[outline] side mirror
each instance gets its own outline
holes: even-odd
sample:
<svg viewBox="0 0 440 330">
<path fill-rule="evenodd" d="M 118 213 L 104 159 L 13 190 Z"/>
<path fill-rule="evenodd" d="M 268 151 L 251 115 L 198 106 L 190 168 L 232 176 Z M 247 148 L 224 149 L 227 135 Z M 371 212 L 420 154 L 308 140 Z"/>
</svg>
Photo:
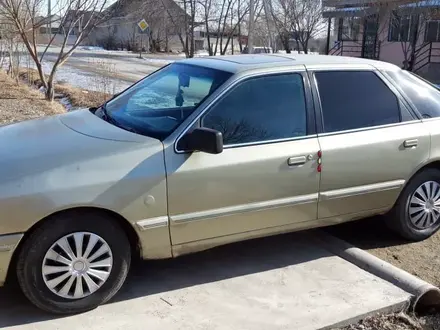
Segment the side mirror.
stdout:
<svg viewBox="0 0 440 330">
<path fill-rule="evenodd" d="M 221 132 L 212 129 L 206 128 L 197 128 L 190 132 L 189 132 L 182 137 L 178 143 L 178 149 L 188 151 L 199 151 L 208 153 L 213 154 L 220 154 L 223 150 L 223 137 Z"/>
</svg>

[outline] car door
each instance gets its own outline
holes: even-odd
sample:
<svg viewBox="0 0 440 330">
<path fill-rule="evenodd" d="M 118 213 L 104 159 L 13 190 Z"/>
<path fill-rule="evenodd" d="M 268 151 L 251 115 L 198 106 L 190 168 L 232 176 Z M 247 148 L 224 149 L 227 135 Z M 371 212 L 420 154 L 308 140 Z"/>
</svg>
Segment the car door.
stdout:
<svg viewBox="0 0 440 330">
<path fill-rule="evenodd" d="M 311 70 L 321 118 L 320 122 L 321 126 L 318 136 L 322 153 L 322 171 L 318 212 L 319 219 L 346 216 L 353 218 L 358 215 L 383 211 L 392 207 L 404 185 L 420 164 L 424 163 L 429 158 L 430 138 L 429 133 L 420 121 L 401 98 L 398 92 L 381 73 L 370 68 L 364 69 L 338 70 L 332 69 Z"/>
<path fill-rule="evenodd" d="M 190 127 L 197 125 L 218 130 L 223 134 L 224 150 L 219 154 L 210 154 L 199 152 L 187 153 L 174 147 L 165 147 L 168 189 L 168 209 L 170 220 L 170 232 L 173 245 L 209 239 L 226 240 L 231 235 L 293 224 L 316 219 L 319 178 L 319 174 L 316 169 L 316 156 L 319 149 L 318 141 L 315 133 L 310 90 L 307 76 L 303 68 L 297 72 L 274 74 L 259 74 L 240 78 L 210 105 L 205 108 L 197 119 Z"/>
</svg>

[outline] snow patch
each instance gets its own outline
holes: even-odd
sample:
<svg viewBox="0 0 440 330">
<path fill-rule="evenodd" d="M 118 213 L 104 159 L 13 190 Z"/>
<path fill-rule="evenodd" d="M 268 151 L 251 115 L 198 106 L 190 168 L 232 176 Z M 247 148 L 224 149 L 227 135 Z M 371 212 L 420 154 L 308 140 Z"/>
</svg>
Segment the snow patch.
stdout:
<svg viewBox="0 0 440 330">
<path fill-rule="evenodd" d="M 106 77 L 103 77 L 98 74 L 77 69 L 66 65 L 65 65 L 58 68 L 56 75 L 56 82 L 61 83 L 67 83 L 70 85 L 93 91 L 109 93 L 117 93 L 130 86 L 131 83 L 118 79 Z M 49 74 L 54 63 L 48 62 L 43 62 L 43 69 L 44 73 Z M 105 78 L 105 83 L 102 82 Z"/>
<path fill-rule="evenodd" d="M 166 64 L 172 63 L 174 62 L 173 60 L 169 60 L 156 58 L 147 58 L 143 57 L 142 59 L 147 62 L 149 63 Z"/>
<path fill-rule="evenodd" d="M 63 97 L 59 99 L 58 98 L 58 102 L 62 104 L 66 109 L 67 111 L 71 111 L 74 110 L 74 109 L 68 97 Z"/>
<path fill-rule="evenodd" d="M 78 46 L 77 49 L 81 50 L 98 51 L 106 51 L 103 47 L 93 46 Z"/>
</svg>

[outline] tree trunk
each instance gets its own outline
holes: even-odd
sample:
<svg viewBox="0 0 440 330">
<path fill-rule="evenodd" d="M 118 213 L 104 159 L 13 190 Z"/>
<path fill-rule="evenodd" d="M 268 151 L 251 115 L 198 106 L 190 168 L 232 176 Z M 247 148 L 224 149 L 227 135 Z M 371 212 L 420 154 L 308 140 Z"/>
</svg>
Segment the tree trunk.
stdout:
<svg viewBox="0 0 440 330">
<path fill-rule="evenodd" d="M 280 35 L 281 41 L 286 52 L 286 53 L 290 54 L 291 52 L 289 40 L 288 36 L 286 37 L 287 36 L 283 33 L 284 34 Z"/>
<path fill-rule="evenodd" d="M 234 36 L 232 36 L 231 45 L 232 56 L 233 54 L 234 56 Z"/>
<path fill-rule="evenodd" d="M 241 22 L 238 22 L 238 40 L 240 52 L 241 54 L 243 50 L 241 39 L 242 36 L 241 31 Z M 240 9 L 240 1 L 242 0 L 238 0 L 237 14 L 239 18 L 241 18 Z"/>
<path fill-rule="evenodd" d="M 303 40 L 305 41 L 301 42 L 302 47 L 304 52 L 304 54 L 308 54 L 308 40 Z"/>
<path fill-rule="evenodd" d="M 54 93 L 55 95 L 53 82 L 49 77 L 49 81 L 47 82 L 47 86 L 45 94 L 46 101 L 47 100 L 51 102 L 54 100 Z"/>
<path fill-rule="evenodd" d="M 50 74 L 47 80 L 47 85 L 45 95 L 46 100 L 52 102 L 54 99 L 55 92 L 54 83 L 55 73 L 56 73 L 59 66 L 62 65 L 61 61 L 59 60 L 56 62 L 55 62 L 53 66 Z"/>
<path fill-rule="evenodd" d="M 210 31 L 208 22 L 208 18 L 209 17 L 205 16 L 205 25 L 206 35 L 208 46 L 208 50 L 209 56 L 213 56 L 213 51 L 211 46 Z"/>
<path fill-rule="evenodd" d="M 41 63 L 39 62 L 37 63 L 36 64 L 37 70 L 39 74 L 41 82 L 42 82 L 42 86 L 45 88 L 47 88 L 47 84 L 44 73 L 42 67 Z"/>
</svg>

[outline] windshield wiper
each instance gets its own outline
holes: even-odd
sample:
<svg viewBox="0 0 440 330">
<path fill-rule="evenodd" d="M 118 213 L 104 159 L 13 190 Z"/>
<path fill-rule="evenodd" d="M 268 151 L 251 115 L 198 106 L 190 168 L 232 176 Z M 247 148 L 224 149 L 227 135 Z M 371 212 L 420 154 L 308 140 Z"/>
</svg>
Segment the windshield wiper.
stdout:
<svg viewBox="0 0 440 330">
<path fill-rule="evenodd" d="M 105 102 L 100 108 L 103 114 L 104 115 L 102 119 L 120 128 L 134 133 L 139 134 L 136 130 L 130 127 L 123 125 L 110 115 L 107 109 L 107 102 Z"/>
</svg>

